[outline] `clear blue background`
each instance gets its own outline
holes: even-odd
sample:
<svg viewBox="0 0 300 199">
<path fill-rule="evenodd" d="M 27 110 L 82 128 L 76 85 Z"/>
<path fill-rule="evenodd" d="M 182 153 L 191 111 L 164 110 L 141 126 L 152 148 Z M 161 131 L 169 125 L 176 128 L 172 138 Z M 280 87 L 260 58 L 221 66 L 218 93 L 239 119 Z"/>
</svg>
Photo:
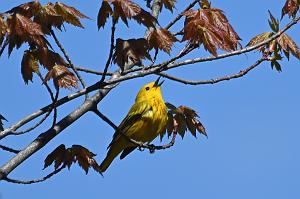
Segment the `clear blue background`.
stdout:
<svg viewBox="0 0 300 199">
<path fill-rule="evenodd" d="M 299 61 L 291 57 L 291 62 L 282 61 L 283 73 L 272 70 L 269 63 L 263 64 L 243 78 L 213 85 L 187 86 L 167 80 L 163 86 L 164 99 L 176 105 L 188 105 L 198 111 L 209 135 L 208 139 L 202 136 L 195 140 L 189 133 L 183 141 L 178 137 L 175 147 L 165 151 L 158 151 L 154 154 L 136 151 L 122 161 L 116 159 L 106 173 L 104 178 L 92 170 L 86 175 L 78 165 L 72 167 L 70 171 L 66 170 L 45 182 L 31 185 L 17 185 L 0 181 L 0 198 L 6 199 L 27 198 L 137 198 L 151 199 L 155 198 L 194 198 L 263 199 L 267 198 L 278 199 L 284 198 L 295 199 L 300 197 L 299 181 L 300 177 L 299 113 L 300 109 L 299 77 L 300 71 Z M 52 171 L 52 166 L 43 171 L 43 161 L 49 152 L 62 143 L 69 147 L 73 144 L 80 144 L 98 154 L 96 158 L 100 163 L 106 154 L 106 148 L 114 131 L 93 114 L 88 113 L 54 139 L 45 147 L 10 174 L 10 178 L 29 179 L 41 177 Z M 1 95 L 0 112 L 10 121 L 5 123 L 6 127 L 50 102 L 48 95 L 38 78 L 34 77 L 34 84 L 25 85 L 20 74 L 20 61 L 25 46 L 14 52 L 8 60 L 6 51 L 0 59 L 0 81 Z M 101 1 L 67 1 L 62 2 L 74 6 L 93 19 L 83 21 L 85 30 L 66 26 L 67 32 L 59 33 L 58 36 L 75 64 L 81 66 L 101 70 L 107 58 L 110 28 L 97 32 L 96 17 Z M 269 8 L 275 16 L 280 17 L 282 7 L 285 1 L 261 0 L 246 1 L 234 0 L 220 1 L 212 0 L 213 6 L 223 9 L 231 23 L 243 40 L 241 44 L 246 45 L 250 38 L 259 33 L 269 30 L 267 22 Z M 236 72 L 252 64 L 260 54 L 252 52 L 246 55 L 208 63 L 197 64 L 170 71 L 174 74 L 191 79 L 209 79 L 223 74 Z M 152 76 L 124 82 L 100 103 L 100 109 L 116 123 L 119 123 L 133 103 L 136 93 L 143 84 L 153 80 L 157 77 Z M 46 128 L 46 125 L 25 136 L 9 137 L 1 141 L 1 144 L 22 149 L 33 139 Z M 123 24 L 118 26 L 117 33 L 121 38 L 142 37 L 144 33 L 142 28 L 133 22 L 128 30 Z M 62 106 L 59 112 L 59 119 L 81 103 L 81 98 L 69 104 Z M 1 12 L 26 1 L 10 1 L 0 0 Z M 299 25 L 287 32 L 299 43 Z M 1 150 L 0 163 L 2 166 L 12 155 Z M 181 11 L 189 1 L 178 1 L 174 15 Z M 164 10 L 162 16 L 162 26 L 170 17 L 170 11 Z M 203 57 L 209 54 L 199 49 L 192 57 Z M 100 77 L 86 76 L 92 84 Z M 164 53 L 159 60 L 164 60 L 169 57 Z M 62 96 L 71 92 L 63 91 Z M 181 49 L 177 47 L 174 52 Z"/>
</svg>

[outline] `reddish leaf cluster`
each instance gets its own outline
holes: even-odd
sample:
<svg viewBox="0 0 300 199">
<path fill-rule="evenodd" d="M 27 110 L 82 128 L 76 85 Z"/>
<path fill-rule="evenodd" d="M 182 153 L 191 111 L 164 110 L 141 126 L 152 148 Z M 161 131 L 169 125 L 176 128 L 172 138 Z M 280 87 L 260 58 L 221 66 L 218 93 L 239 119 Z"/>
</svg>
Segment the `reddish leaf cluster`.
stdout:
<svg viewBox="0 0 300 199">
<path fill-rule="evenodd" d="M 62 57 L 58 54 L 47 48 L 42 48 L 40 49 L 26 50 L 23 55 L 23 58 L 21 64 L 21 73 L 26 84 L 28 81 L 32 81 L 33 73 L 39 73 L 39 64 L 44 66 L 48 71 L 44 81 L 48 81 L 52 78 L 56 88 L 67 88 L 69 89 L 73 87 L 76 88 L 78 87 L 78 80 L 73 73 L 69 71 L 66 67 L 66 63 Z"/>
<path fill-rule="evenodd" d="M 44 36 L 51 33 L 52 27 L 58 28 L 61 31 L 64 23 L 69 23 L 75 26 L 82 27 L 79 18 L 89 18 L 74 8 L 59 2 L 54 3 L 49 3 L 43 6 L 37 1 L 32 1 L 18 6 L 6 12 L 6 15 L 0 15 L 0 43 L 1 45 L 6 37 L 8 44 L 8 51 L 10 55 L 14 48 L 20 48 L 23 43 L 29 43 L 30 48 L 24 52 L 24 53 L 21 65 L 21 70 L 23 78 L 25 82 L 32 81 L 33 73 L 39 71 L 39 64 L 43 65 L 49 72 L 46 77 L 46 81 L 52 78 L 56 87 L 62 87 L 66 88 L 77 87 L 77 78 L 65 67 L 66 63 L 60 55 L 50 50 L 51 46 Z"/>
<path fill-rule="evenodd" d="M 183 41 L 188 41 L 192 44 L 200 45 L 203 44 L 205 49 L 215 56 L 217 56 L 217 48 L 226 51 L 232 51 L 238 48 L 240 38 L 233 28 L 229 23 L 228 19 L 224 14 L 222 10 L 215 8 L 211 8 L 210 4 L 207 0 L 203 0 L 201 5 L 201 9 L 195 11 L 190 9 L 182 14 L 186 17 L 184 24 L 183 35 Z"/>
<path fill-rule="evenodd" d="M 165 103 L 169 110 L 168 113 L 168 123 L 166 127 L 168 135 L 169 136 L 173 133 L 177 133 L 183 138 L 187 129 L 195 138 L 197 130 L 200 134 L 207 136 L 207 134 L 205 128 L 202 124 L 198 119 L 198 114 L 192 109 L 186 106 L 180 106 L 177 108 L 173 105 L 169 103 Z M 160 136 L 161 136 L 161 138 L 164 136 L 165 132 L 162 132 Z"/>
<path fill-rule="evenodd" d="M 120 18 L 128 27 L 128 23 L 127 19 L 133 19 L 147 27 L 155 27 L 156 19 L 148 12 L 143 9 L 137 4 L 129 0 L 103 0 L 103 1 L 98 14 L 98 19 L 97 21 L 99 30 L 102 27 L 104 27 L 108 17 L 111 16 L 117 21 Z M 114 8 L 112 8 L 110 4 L 112 4 Z"/>
<path fill-rule="evenodd" d="M 147 40 L 148 40 L 150 49 L 154 48 L 156 50 L 160 49 L 170 54 L 171 49 L 174 43 L 174 42 L 178 41 L 176 37 L 169 31 L 166 29 L 160 28 L 156 28 L 151 30 L 150 30 Z"/>
<path fill-rule="evenodd" d="M 65 145 L 61 144 L 61 145 L 57 147 L 54 151 L 49 154 L 44 161 L 44 169 L 54 163 L 54 167 L 56 171 L 60 166 L 67 166 L 69 170 L 71 166 L 74 163 L 78 163 L 81 168 L 86 172 L 86 175 L 88 172 L 90 167 L 94 169 L 96 171 L 100 173 L 99 166 L 95 159 L 94 158 L 96 155 L 84 147 L 83 147 L 79 145 L 74 145 L 73 144 L 71 148 L 66 148 Z"/>
<path fill-rule="evenodd" d="M 282 14 L 281 18 L 283 18 L 284 15 L 288 14 L 289 17 L 293 17 L 293 18 L 295 17 L 297 12 L 298 12 L 300 3 L 300 0 L 286 0 L 286 2 L 283 8 L 282 9 Z"/>
<path fill-rule="evenodd" d="M 298 59 L 300 59 L 300 53 L 299 48 L 295 42 L 288 34 L 284 33 L 282 33 L 278 38 L 270 42 L 263 46 L 259 49 L 264 55 L 268 56 L 272 56 L 271 61 L 271 65 L 273 69 L 274 66 L 277 71 L 281 71 L 281 67 L 278 61 L 282 59 L 281 53 L 282 51 L 288 60 L 291 54 Z M 270 28 L 274 31 L 272 32 L 265 32 L 258 35 L 251 39 L 247 46 L 253 46 L 262 42 L 270 38 L 276 33 L 279 31 L 279 20 L 276 20 L 270 12 L 270 18 L 269 22 Z"/>
<path fill-rule="evenodd" d="M 146 59 L 152 60 L 148 49 L 149 49 L 147 41 L 143 38 L 135 39 L 123 40 L 119 38 L 118 38 L 116 42 L 115 53 L 114 51 L 113 57 L 113 61 L 123 70 L 126 63 L 130 62 L 135 63 L 141 62 L 141 59 L 148 58 Z"/>
<path fill-rule="evenodd" d="M 164 6 L 172 12 L 173 12 L 173 10 L 175 6 L 176 0 L 162 0 L 161 3 L 163 3 Z"/>
<path fill-rule="evenodd" d="M 78 88 L 78 83 L 77 85 L 78 80 L 77 77 L 64 66 L 62 65 L 56 65 L 52 67 L 52 68 L 46 75 L 44 81 L 48 81 L 51 79 L 53 79 L 54 84 L 57 89 L 60 88 L 67 88 L 69 89 L 73 87 L 76 88 Z"/>
</svg>

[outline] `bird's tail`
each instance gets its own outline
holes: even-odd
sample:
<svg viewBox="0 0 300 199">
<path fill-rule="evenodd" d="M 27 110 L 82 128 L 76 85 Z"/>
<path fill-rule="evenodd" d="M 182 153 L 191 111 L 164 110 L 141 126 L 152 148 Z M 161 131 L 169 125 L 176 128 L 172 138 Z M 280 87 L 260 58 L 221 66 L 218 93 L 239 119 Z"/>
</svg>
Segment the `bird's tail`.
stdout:
<svg viewBox="0 0 300 199">
<path fill-rule="evenodd" d="M 117 142 L 112 145 L 111 145 L 109 149 L 106 157 L 100 165 L 100 169 L 99 167 L 100 172 L 105 172 L 112 162 L 124 148 L 124 143 L 122 143 L 123 139 L 122 141 L 120 140 L 122 142 Z"/>
</svg>

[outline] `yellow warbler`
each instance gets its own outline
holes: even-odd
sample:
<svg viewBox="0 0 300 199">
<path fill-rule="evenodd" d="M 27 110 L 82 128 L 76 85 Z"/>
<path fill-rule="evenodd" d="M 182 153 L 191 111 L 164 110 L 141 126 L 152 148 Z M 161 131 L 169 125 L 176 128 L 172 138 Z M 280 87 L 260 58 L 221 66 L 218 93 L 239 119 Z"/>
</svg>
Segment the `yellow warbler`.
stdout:
<svg viewBox="0 0 300 199">
<path fill-rule="evenodd" d="M 137 148 L 137 146 L 130 142 L 123 134 L 132 139 L 145 143 L 149 143 L 154 139 L 163 131 L 165 131 L 165 127 L 167 122 L 167 109 L 163 100 L 160 87 L 163 82 L 159 83 L 159 78 L 154 82 L 152 82 L 143 86 L 138 93 L 134 104 L 129 111 L 127 115 L 123 120 L 119 126 L 113 137 L 113 139 L 108 148 L 109 148 L 108 152 L 106 157 L 100 166 L 100 171 L 103 172 L 106 170 L 118 154 L 122 152 L 120 159 L 122 159 L 126 156 L 131 152 Z"/>
</svg>

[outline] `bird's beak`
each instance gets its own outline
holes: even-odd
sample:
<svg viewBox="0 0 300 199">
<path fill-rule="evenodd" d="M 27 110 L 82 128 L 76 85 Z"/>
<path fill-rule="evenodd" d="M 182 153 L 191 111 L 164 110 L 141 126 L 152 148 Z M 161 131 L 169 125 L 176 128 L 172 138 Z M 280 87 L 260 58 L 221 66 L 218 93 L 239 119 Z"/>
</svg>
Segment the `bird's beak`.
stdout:
<svg viewBox="0 0 300 199">
<path fill-rule="evenodd" d="M 160 82 L 159 83 L 161 76 L 155 81 L 154 86 L 155 87 L 160 87 L 164 82 L 164 80 Z"/>
</svg>

